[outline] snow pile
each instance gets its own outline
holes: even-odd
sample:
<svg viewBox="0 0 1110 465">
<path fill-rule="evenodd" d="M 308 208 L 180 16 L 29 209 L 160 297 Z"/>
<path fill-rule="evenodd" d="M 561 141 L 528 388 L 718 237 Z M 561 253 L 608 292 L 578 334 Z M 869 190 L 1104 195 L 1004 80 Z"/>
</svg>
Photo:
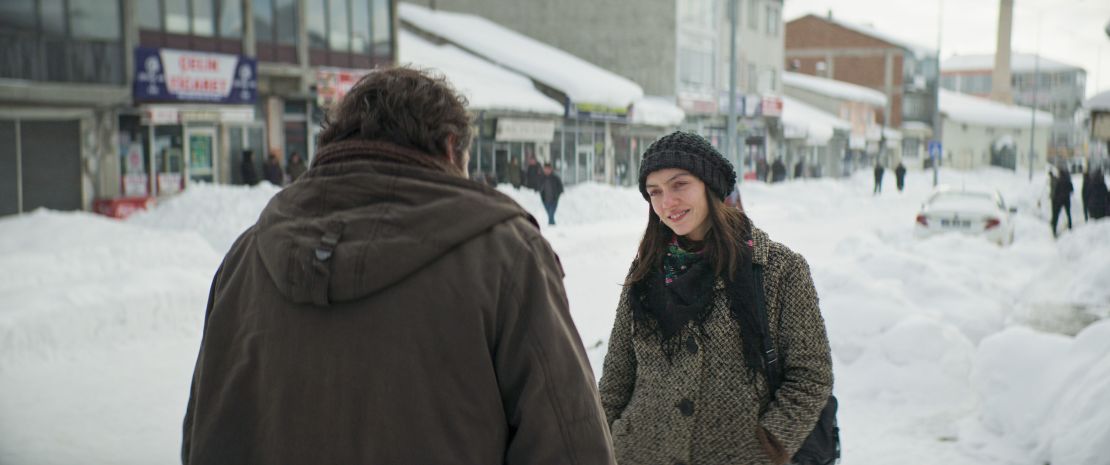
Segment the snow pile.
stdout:
<svg viewBox="0 0 1110 465">
<path fill-rule="evenodd" d="M 673 99 L 655 96 L 644 96 L 633 103 L 631 115 L 631 122 L 634 124 L 640 124 L 667 127 L 672 127 L 681 124 L 685 118 L 685 112 L 674 103 Z"/>
<path fill-rule="evenodd" d="M 782 79 L 783 84 L 788 87 L 793 87 L 819 94 L 848 101 L 867 103 L 879 107 L 885 107 L 887 103 L 887 96 L 879 91 L 851 83 L 793 72 L 783 72 Z"/>
<path fill-rule="evenodd" d="M 197 233 L 211 244 L 212 248 L 222 255 L 227 251 L 242 232 L 255 223 L 261 211 L 269 201 L 281 189 L 267 182 L 263 182 L 253 187 L 209 184 L 204 183 L 192 184 L 189 189 L 160 203 L 157 208 L 132 215 L 127 221 L 134 224 L 167 231 L 191 231 Z"/>
<path fill-rule="evenodd" d="M 1073 339 L 1057 335 L 1044 334 L 1022 327 L 1011 328 L 984 340 L 977 352 L 973 379 L 982 407 L 978 420 L 963 422 L 961 435 L 965 443 L 964 448 L 986 460 L 1034 464 L 1051 463 L 1055 465 L 1102 465 L 1110 454 L 1110 417 L 1104 414 L 1110 402 L 1110 320 L 1104 320 L 1088 327 Z"/>
<path fill-rule="evenodd" d="M 398 4 L 398 14 L 402 22 L 410 24 L 430 34 L 442 37 L 469 51 L 537 80 L 544 82 L 565 93 L 575 102 L 597 104 L 618 108 L 626 108 L 643 96 L 643 90 L 638 84 L 557 48 L 506 28 L 479 16 L 431 10 L 414 4 L 403 2 Z"/>
<path fill-rule="evenodd" d="M 999 127 L 1023 129 L 1028 127 L 1032 122 L 1031 108 L 1014 105 L 1007 105 L 986 99 L 947 90 L 940 89 L 940 108 L 943 115 L 953 121 L 991 127 Z M 1054 123 L 1052 114 L 1038 110 L 1035 117 L 1037 126 L 1048 126 Z"/>
<path fill-rule="evenodd" d="M 563 105 L 540 93 L 529 79 L 450 45 L 435 45 L 409 31 L 401 30 L 398 34 L 398 62 L 441 71 L 457 90 L 467 97 L 469 109 L 510 110 L 562 116 L 564 112 Z"/>
<path fill-rule="evenodd" d="M 610 222 L 629 221 L 643 225 L 646 220 L 650 204 L 643 198 L 639 191 L 631 188 L 619 187 L 592 182 L 585 182 L 567 187 L 559 202 L 555 217 L 557 225 L 579 225 Z M 527 188 L 515 189 L 507 184 L 499 184 L 498 190 L 507 195 L 531 213 L 541 224 L 546 225 L 547 216 L 538 192 Z"/>
</svg>

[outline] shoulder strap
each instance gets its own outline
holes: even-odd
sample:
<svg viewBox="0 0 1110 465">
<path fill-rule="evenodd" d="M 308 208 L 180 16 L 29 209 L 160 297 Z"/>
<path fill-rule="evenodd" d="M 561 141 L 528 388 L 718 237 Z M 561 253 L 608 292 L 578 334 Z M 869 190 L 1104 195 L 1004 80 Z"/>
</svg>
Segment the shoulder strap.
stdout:
<svg viewBox="0 0 1110 465">
<path fill-rule="evenodd" d="M 763 283 L 763 270 L 761 265 L 753 264 L 754 285 L 756 305 L 758 313 L 758 318 L 762 326 L 764 359 L 765 370 L 772 397 L 783 382 L 780 363 L 777 351 L 774 346 L 770 329 L 768 312 L 766 307 Z"/>
</svg>

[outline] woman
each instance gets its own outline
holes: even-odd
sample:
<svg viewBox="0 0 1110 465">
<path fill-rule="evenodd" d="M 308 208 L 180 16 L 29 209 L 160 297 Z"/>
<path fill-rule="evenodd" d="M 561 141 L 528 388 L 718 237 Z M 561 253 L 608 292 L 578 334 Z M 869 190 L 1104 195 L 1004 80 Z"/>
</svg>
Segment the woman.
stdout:
<svg viewBox="0 0 1110 465">
<path fill-rule="evenodd" d="M 831 392 L 832 376 L 829 345 L 806 260 L 752 226 L 745 214 L 722 203 L 736 182 L 732 165 L 698 135 L 676 132 L 653 143 L 644 154 L 639 178 L 641 192 L 650 203 L 648 224 L 622 293 L 600 383 L 600 392 L 613 438 L 618 463 L 642 465 L 667 464 L 786 464 L 812 430 Z M 778 349 L 784 379 L 772 400 L 764 371 L 762 343 L 767 336 Z M 770 334 L 763 334 L 755 286 L 761 281 Z M 760 267 L 762 278 L 758 280 L 753 267 Z"/>
</svg>

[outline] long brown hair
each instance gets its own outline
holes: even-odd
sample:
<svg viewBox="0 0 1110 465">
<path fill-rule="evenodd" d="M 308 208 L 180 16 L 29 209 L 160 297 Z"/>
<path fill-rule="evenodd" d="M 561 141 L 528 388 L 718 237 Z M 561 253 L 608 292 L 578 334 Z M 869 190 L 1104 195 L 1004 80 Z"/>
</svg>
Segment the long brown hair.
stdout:
<svg viewBox="0 0 1110 465">
<path fill-rule="evenodd" d="M 707 220 L 712 223 L 704 239 L 705 245 L 705 255 L 713 266 L 715 274 L 728 280 L 734 280 L 738 267 L 751 252 L 742 242 L 751 238 L 751 222 L 744 213 L 737 209 L 728 206 L 706 188 L 705 192 L 708 208 Z M 642 239 L 638 248 L 637 258 L 631 271 L 626 279 L 625 286 L 631 286 L 662 267 L 662 258 L 668 242 L 674 237 L 674 232 L 661 221 L 649 202 L 648 207 L 648 222 Z"/>
</svg>

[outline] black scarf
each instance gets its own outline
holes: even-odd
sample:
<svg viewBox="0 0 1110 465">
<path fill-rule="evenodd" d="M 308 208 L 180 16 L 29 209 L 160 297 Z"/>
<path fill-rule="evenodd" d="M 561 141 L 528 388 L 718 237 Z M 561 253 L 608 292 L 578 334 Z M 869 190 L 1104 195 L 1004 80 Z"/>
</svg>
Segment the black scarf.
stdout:
<svg viewBox="0 0 1110 465">
<path fill-rule="evenodd" d="M 714 287 L 717 277 L 709 260 L 703 259 L 690 266 L 684 273 L 679 275 L 668 285 L 660 269 L 633 285 L 629 298 L 635 325 L 645 329 L 659 341 L 661 349 L 669 361 L 684 344 L 686 328 L 692 321 L 694 330 L 702 339 L 709 339 L 703 325 L 712 312 L 715 294 Z M 752 271 L 751 250 L 747 249 L 742 256 L 734 279 L 726 281 L 726 291 L 729 302 L 730 315 L 739 327 L 744 360 L 752 374 L 761 373 L 764 368 L 762 346 L 765 335 L 759 319 L 755 300 L 754 275 Z"/>
</svg>

